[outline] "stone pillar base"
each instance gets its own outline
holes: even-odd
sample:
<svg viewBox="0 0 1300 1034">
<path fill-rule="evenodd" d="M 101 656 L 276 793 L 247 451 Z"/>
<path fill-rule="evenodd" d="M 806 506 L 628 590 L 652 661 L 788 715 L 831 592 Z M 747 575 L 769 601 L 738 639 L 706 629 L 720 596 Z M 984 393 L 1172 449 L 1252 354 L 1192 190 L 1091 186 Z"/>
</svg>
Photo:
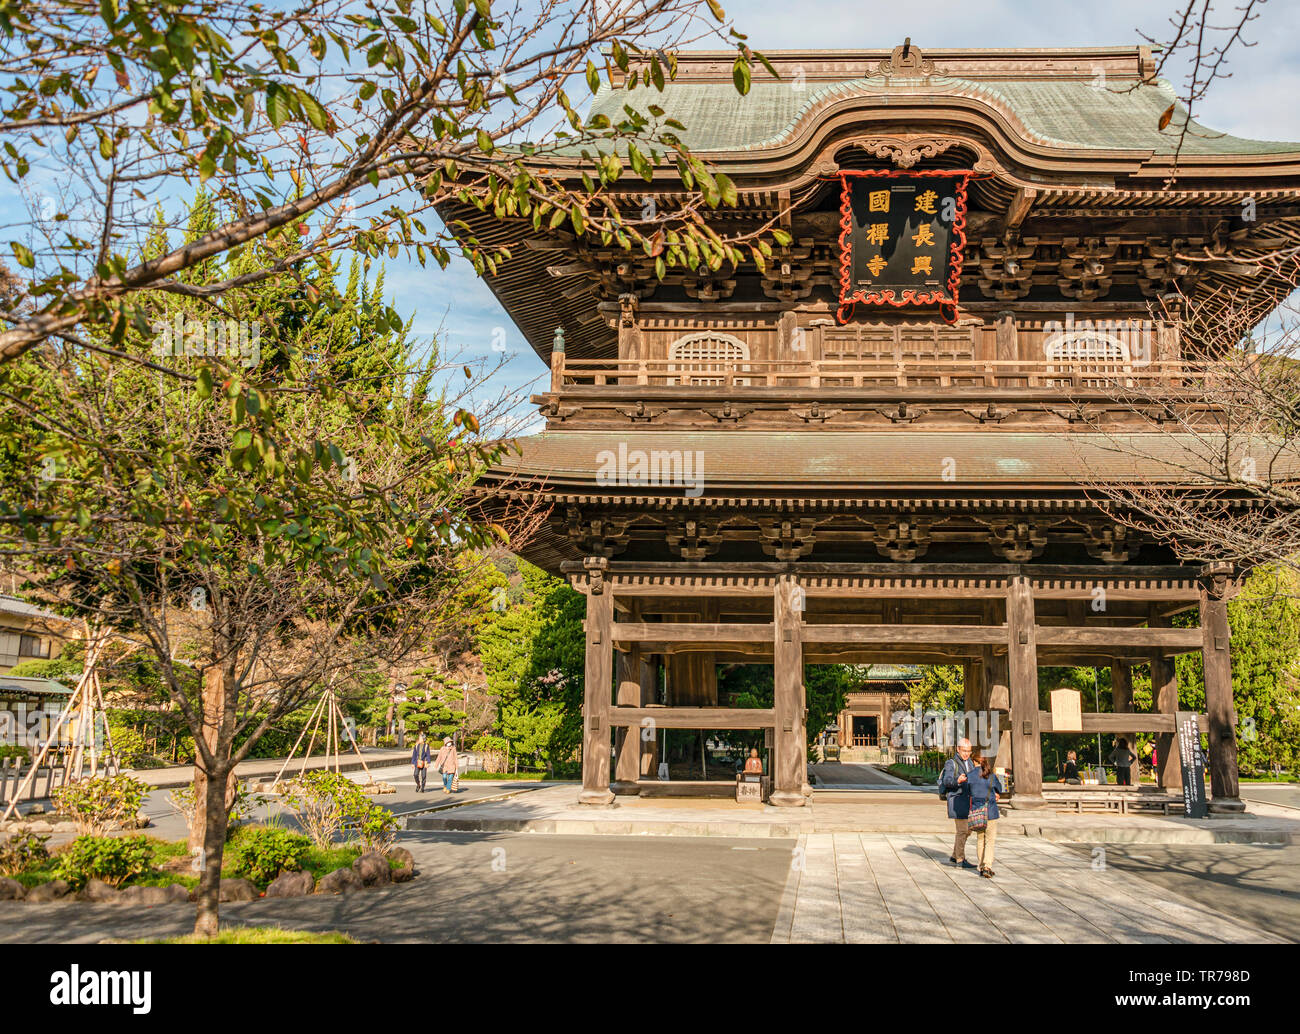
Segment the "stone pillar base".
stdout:
<svg viewBox="0 0 1300 1034">
<path fill-rule="evenodd" d="M 807 799 L 802 792 L 778 791 L 770 794 L 768 804 L 779 807 L 806 807 Z"/>
<path fill-rule="evenodd" d="M 641 792 L 641 788 L 637 782 L 633 781 L 614 780 L 610 785 L 610 789 L 614 795 L 623 796 L 630 796 L 637 795 Z"/>
<path fill-rule="evenodd" d="M 1000 805 L 1005 804 L 1013 810 L 1031 810 L 1052 807 L 1052 803 L 1040 795 L 1030 795 L 1016 794 L 1009 798 L 999 802 Z"/>
<path fill-rule="evenodd" d="M 1212 798 L 1208 803 L 1208 811 L 1211 813 L 1241 813 L 1245 812 L 1245 803 L 1237 798 Z"/>
<path fill-rule="evenodd" d="M 613 803 L 614 799 L 614 794 L 607 789 L 603 790 L 583 790 L 578 797 L 581 804 L 592 806 L 607 806 Z"/>
</svg>

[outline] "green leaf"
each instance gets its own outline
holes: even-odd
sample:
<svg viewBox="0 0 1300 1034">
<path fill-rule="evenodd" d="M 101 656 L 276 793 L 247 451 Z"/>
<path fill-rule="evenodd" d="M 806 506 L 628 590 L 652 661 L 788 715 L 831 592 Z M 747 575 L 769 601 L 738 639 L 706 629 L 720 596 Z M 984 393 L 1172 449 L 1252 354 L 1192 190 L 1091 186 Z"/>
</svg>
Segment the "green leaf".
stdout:
<svg viewBox="0 0 1300 1034">
<path fill-rule="evenodd" d="M 270 83 L 266 91 L 266 104 L 267 114 L 274 128 L 278 128 L 288 120 L 291 112 L 288 91 L 278 83 Z"/>
<path fill-rule="evenodd" d="M 707 0 L 708 5 L 712 14 L 716 21 L 720 22 L 724 22 L 726 17 L 724 10 L 716 0 Z"/>
<path fill-rule="evenodd" d="M 11 249 L 19 265 L 26 268 L 33 268 L 35 264 L 34 256 L 30 249 L 18 242 L 11 241 L 10 244 Z"/>
<path fill-rule="evenodd" d="M 299 99 L 305 115 L 314 128 L 324 131 L 328 124 L 328 117 L 323 107 L 315 97 L 305 91 L 299 90 Z"/>
<path fill-rule="evenodd" d="M 211 397 L 213 388 L 213 377 L 211 369 L 205 366 L 200 368 L 196 376 L 196 390 L 199 398 L 204 399 Z"/>
<path fill-rule="evenodd" d="M 748 63 L 742 58 L 738 57 L 733 67 L 733 80 L 740 94 L 745 95 L 749 92 L 751 81 L 751 72 Z"/>
</svg>

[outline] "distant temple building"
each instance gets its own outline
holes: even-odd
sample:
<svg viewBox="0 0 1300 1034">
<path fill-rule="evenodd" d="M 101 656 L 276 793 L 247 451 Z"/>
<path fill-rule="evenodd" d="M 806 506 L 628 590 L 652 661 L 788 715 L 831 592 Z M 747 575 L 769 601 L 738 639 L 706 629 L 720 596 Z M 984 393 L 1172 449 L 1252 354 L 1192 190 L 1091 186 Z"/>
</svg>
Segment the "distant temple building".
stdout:
<svg viewBox="0 0 1300 1034">
<path fill-rule="evenodd" d="M 1300 245 L 1300 144 L 1246 140 L 1190 124 L 1146 48 L 925 51 L 908 44 L 891 50 L 769 53 L 781 79 L 756 78 L 747 97 L 734 91 L 729 53 L 683 53 L 665 91 L 600 89 L 593 106 L 618 121 L 624 105 L 657 106 L 686 125 L 686 144 L 735 182 L 737 204 L 699 211 L 719 235 L 783 229 L 791 241 L 766 260 L 655 272 L 655 258 L 588 235 L 503 222 L 455 202 L 443 208 L 486 244 L 523 245 L 487 281 L 552 373 L 537 402 L 547 425 L 479 484 L 489 508 L 520 498 L 550 506 L 549 523 L 521 552 L 587 595 L 582 800 L 597 804 L 653 786 L 657 729 L 765 729 L 772 745 L 772 804 L 801 806 L 807 798 L 805 664 L 965 664 L 968 708 L 998 714 L 997 766 L 1012 770 L 1017 807 L 1041 801 L 1041 737 L 1054 727 L 1039 693 L 1038 665 L 1110 666 L 1116 713 L 1082 713 L 1081 733 L 1158 734 L 1162 786 L 1177 787 L 1175 654 L 1203 653 L 1207 705 L 1191 726 L 1205 734 L 1216 807 L 1239 806 L 1226 603 L 1240 570 L 1184 565 L 1166 542 L 1145 541 L 1097 505 L 1098 486 L 1137 482 L 1205 498 L 1207 486 L 1188 470 L 1189 441 L 1165 427 L 1166 412 L 1115 401 L 1129 387 L 1194 386 L 1182 300 L 1223 300 L 1261 321 L 1284 295 L 1296 262 L 1252 262 Z M 771 663 L 776 685 L 772 708 L 720 707 L 716 668 L 723 663 Z M 669 207 L 683 196 L 676 168 L 665 164 L 648 183 L 626 175 L 610 196 L 632 216 L 649 196 Z M 884 691 L 866 690 L 839 715 L 839 734 L 856 742 L 885 734 Z M 1130 668 L 1150 665 L 1156 702 L 1151 714 L 1133 711 Z M 547 163 L 580 190 L 581 158 L 562 154 Z M 1219 490 L 1218 505 L 1253 506 L 1248 494 Z M 1174 615 L 1191 611 L 1195 627 L 1172 627 Z"/>
</svg>

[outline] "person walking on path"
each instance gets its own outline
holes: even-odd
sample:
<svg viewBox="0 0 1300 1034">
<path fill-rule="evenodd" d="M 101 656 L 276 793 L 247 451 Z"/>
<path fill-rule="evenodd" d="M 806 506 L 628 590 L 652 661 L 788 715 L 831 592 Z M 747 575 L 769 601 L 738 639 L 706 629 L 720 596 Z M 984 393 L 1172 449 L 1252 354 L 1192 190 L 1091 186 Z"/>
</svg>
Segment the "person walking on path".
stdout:
<svg viewBox="0 0 1300 1034">
<path fill-rule="evenodd" d="M 1132 784 L 1132 769 L 1138 760 L 1136 754 L 1128 747 L 1127 740 L 1122 737 L 1117 740 L 1116 747 L 1108 757 L 1108 761 L 1115 767 L 1117 784 L 1127 786 Z"/>
<path fill-rule="evenodd" d="M 417 741 L 413 749 L 411 761 L 414 771 L 414 780 L 416 787 L 416 792 L 425 792 L 428 769 L 433 759 L 432 751 L 426 739 L 424 731 L 420 731 Z"/>
<path fill-rule="evenodd" d="M 435 766 L 442 777 L 444 788 L 444 793 L 450 794 L 452 790 L 452 785 L 458 770 L 458 756 L 452 739 L 448 737 L 443 740 L 443 745 L 437 756 Z"/>
<path fill-rule="evenodd" d="M 969 739 L 963 738 L 957 742 L 956 756 L 946 761 L 939 780 L 940 796 L 946 800 L 948 817 L 955 822 L 955 837 L 953 851 L 950 860 L 953 864 L 969 869 L 977 868 L 965 858 L 965 848 L 969 833 L 967 822 L 971 798 L 968 779 L 975 766 L 970 758 L 972 749 Z"/>
<path fill-rule="evenodd" d="M 991 760 L 979 754 L 973 759 L 976 764 L 968 776 L 969 798 L 968 826 L 973 823 L 977 837 L 977 848 L 980 876 L 988 878 L 994 877 L 993 865 L 996 834 L 996 826 L 999 815 L 998 805 L 999 793 L 1006 792 L 1001 780 L 993 771 Z"/>
</svg>

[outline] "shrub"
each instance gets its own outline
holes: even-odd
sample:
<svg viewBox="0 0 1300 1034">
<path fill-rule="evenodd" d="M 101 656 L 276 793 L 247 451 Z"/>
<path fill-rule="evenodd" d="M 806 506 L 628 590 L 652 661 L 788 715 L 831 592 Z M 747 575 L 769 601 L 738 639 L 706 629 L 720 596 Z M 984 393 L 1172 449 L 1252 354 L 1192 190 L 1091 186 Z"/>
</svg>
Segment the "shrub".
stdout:
<svg viewBox="0 0 1300 1034">
<path fill-rule="evenodd" d="M 56 810 L 72 818 L 79 833 L 100 836 L 116 824 L 121 827 L 133 822 L 147 791 L 145 784 L 129 776 L 119 775 L 112 777 L 97 777 L 58 787 L 51 793 Z"/>
<path fill-rule="evenodd" d="M 26 745 L 16 744 L 0 744 L 0 759 L 9 758 L 20 758 L 24 765 L 29 762 L 31 757 L 30 749 Z"/>
<path fill-rule="evenodd" d="M 314 844 L 322 848 L 330 846 L 346 826 L 361 824 L 365 819 L 371 804 L 355 783 L 338 773 L 321 770 L 304 773 L 285 797 Z"/>
<path fill-rule="evenodd" d="M 49 855 L 46 845 L 49 835 L 39 835 L 30 831 L 22 831 L 11 836 L 4 842 L 0 844 L 0 875 L 12 877 L 29 869 L 36 868 L 48 861 Z"/>
<path fill-rule="evenodd" d="M 90 879 L 98 879 L 111 886 L 118 886 L 130 879 L 151 872 L 153 865 L 153 848 L 144 835 L 125 838 L 83 835 L 78 837 L 57 857 L 56 874 L 75 888 L 83 887 Z"/>
<path fill-rule="evenodd" d="M 946 752 L 941 750 L 926 750 L 921 753 L 919 757 L 920 767 L 931 770 L 941 771 L 945 764 L 948 756 Z"/>
<path fill-rule="evenodd" d="M 231 875 L 242 877 L 263 886 L 275 879 L 281 871 L 295 871 L 302 868 L 303 858 L 313 843 L 308 836 L 277 827 L 249 827 L 240 830 L 227 846 L 224 855 L 225 867 Z"/>
<path fill-rule="evenodd" d="M 393 844 L 399 825 L 397 817 L 387 809 L 378 804 L 370 804 L 358 824 L 358 838 L 363 852 L 376 851 L 386 854 Z"/>
</svg>

